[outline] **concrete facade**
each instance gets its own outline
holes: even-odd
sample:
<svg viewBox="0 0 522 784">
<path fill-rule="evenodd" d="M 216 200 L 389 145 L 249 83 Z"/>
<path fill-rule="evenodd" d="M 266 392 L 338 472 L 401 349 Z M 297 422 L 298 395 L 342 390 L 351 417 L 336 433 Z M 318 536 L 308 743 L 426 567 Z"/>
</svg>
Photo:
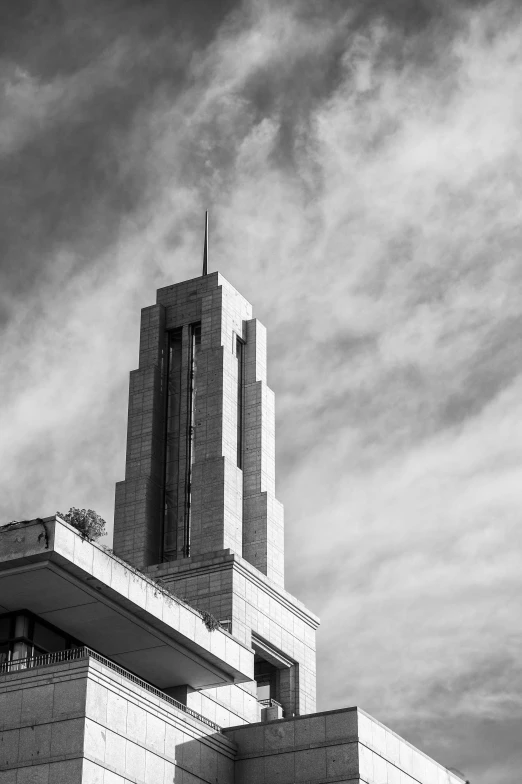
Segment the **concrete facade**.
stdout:
<svg viewBox="0 0 522 784">
<path fill-rule="evenodd" d="M 0 783 L 9 784 L 170 784 L 174 782 L 233 784 L 235 745 L 221 733 L 214 730 L 101 663 L 88 659 L 12 673 L 0 686 Z"/>
<path fill-rule="evenodd" d="M 266 382 L 266 329 L 252 317 L 252 307 L 218 272 L 213 274 L 161 289 L 157 293 L 157 304 L 142 310 L 139 368 L 131 373 L 125 481 L 117 484 L 114 543 L 115 552 L 141 569 L 152 564 L 229 549 L 246 559 L 281 587 L 284 582 L 283 506 L 275 499 L 275 426 L 274 397 Z M 169 414 L 169 393 L 176 383 L 176 413 Z M 175 359 L 170 342 L 175 332 L 179 331 L 179 359 Z M 199 328 L 195 356 L 191 356 L 191 329 Z M 172 488 L 172 515 L 165 515 L 169 484 Z M 165 434 L 166 423 L 176 420 L 176 434 Z M 169 435 L 177 441 L 174 454 L 169 462 Z M 190 528 L 189 542 L 184 534 L 186 526 Z"/>
<path fill-rule="evenodd" d="M 216 616 L 243 644 L 254 647 L 257 657 L 275 667 L 273 695 L 288 717 L 316 710 L 315 633 L 320 620 L 284 590 L 284 550 L 283 509 L 275 495 L 275 418 L 274 395 L 267 385 L 267 347 L 265 327 L 252 317 L 252 307 L 218 272 L 213 274 L 157 291 L 157 304 L 142 311 L 139 370 L 131 372 L 126 473 L 126 479 L 116 487 L 114 552 L 155 578 L 185 601 Z M 251 722 L 258 712 L 254 681 L 250 697 L 243 692 L 229 699 L 245 706 L 241 718 Z M 186 700 L 200 700 L 188 690 Z"/>
<path fill-rule="evenodd" d="M 284 588 L 283 510 L 275 495 L 274 397 L 266 382 L 266 331 L 253 317 L 250 305 L 218 272 L 158 290 L 157 303 L 142 311 L 139 368 L 131 373 L 125 480 L 116 487 L 114 552 L 88 541 L 57 516 L 0 526 L 0 784 L 341 784 L 462 784 L 461 780 L 356 707 L 316 714 L 316 635 L 319 619 Z"/>
<path fill-rule="evenodd" d="M 453 774 L 358 708 L 350 708 L 252 726 L 231 728 L 223 733 L 237 745 L 235 784 L 324 784 L 328 782 L 368 784 L 462 784 L 462 780 Z"/>
<path fill-rule="evenodd" d="M 461 780 L 362 711 L 355 708 L 236 727 L 219 732 L 181 710 L 119 672 L 91 658 L 15 672 L 0 680 L 0 784 L 210 784 L 389 784 L 463 784 Z"/>
<path fill-rule="evenodd" d="M 158 688 L 165 690 L 187 685 L 196 689 L 251 682 L 254 675 L 253 651 L 220 627 L 212 632 L 207 629 L 199 612 L 173 596 L 152 580 L 95 543 L 88 542 L 60 518 L 52 517 L 8 525 L 0 529 L 0 613 L 26 610 L 111 659 L 118 665 L 128 668 Z"/>
<path fill-rule="evenodd" d="M 315 632 L 319 623 L 318 618 L 293 596 L 279 588 L 243 559 L 232 553 L 222 551 L 214 554 L 214 558 L 188 559 L 189 563 L 172 564 L 149 567 L 147 573 L 159 580 L 188 603 L 210 612 L 220 619 L 230 619 L 232 635 L 269 658 L 272 647 L 272 661 L 279 670 L 280 684 L 277 698 L 288 716 L 314 712 L 316 708 Z"/>
</svg>

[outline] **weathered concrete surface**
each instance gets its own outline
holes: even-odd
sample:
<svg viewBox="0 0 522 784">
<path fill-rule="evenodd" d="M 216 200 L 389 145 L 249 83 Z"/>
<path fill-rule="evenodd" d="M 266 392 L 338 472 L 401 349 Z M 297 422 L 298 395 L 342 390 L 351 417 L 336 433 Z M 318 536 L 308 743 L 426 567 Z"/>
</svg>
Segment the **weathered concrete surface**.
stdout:
<svg viewBox="0 0 522 784">
<path fill-rule="evenodd" d="M 358 708 L 350 708 L 261 724 L 226 729 L 224 734 L 237 745 L 235 784 L 332 784 L 420 784 L 463 784 L 462 780 L 434 761 L 383 725 Z"/>
<path fill-rule="evenodd" d="M 193 784 L 233 784 L 235 747 L 229 739 L 93 659 L 88 659 L 0 676 L 0 783 L 8 784 L 171 784 L 184 781 Z"/>
<path fill-rule="evenodd" d="M 184 684 L 197 688 L 252 681 L 253 677 L 253 650 L 220 628 L 211 632 L 205 626 L 200 615 L 194 608 L 171 596 L 155 582 L 118 558 L 111 552 L 82 538 L 77 531 L 59 518 L 52 517 L 0 527 L 0 612 L 28 609 L 74 637 L 161 688 Z"/>
</svg>

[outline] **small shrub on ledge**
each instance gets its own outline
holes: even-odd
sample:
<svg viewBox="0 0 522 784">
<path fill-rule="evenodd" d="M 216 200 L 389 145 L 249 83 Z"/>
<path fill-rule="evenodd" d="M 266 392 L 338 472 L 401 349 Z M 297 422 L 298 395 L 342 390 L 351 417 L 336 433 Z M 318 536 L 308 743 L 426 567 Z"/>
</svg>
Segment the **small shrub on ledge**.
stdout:
<svg viewBox="0 0 522 784">
<path fill-rule="evenodd" d="M 55 513 L 79 531 L 80 535 L 85 539 L 89 541 L 95 541 L 106 533 L 105 528 L 106 522 L 93 510 L 79 509 L 72 506 L 66 514 L 59 512 Z"/>
<path fill-rule="evenodd" d="M 200 615 L 204 624 L 208 631 L 212 632 L 219 628 L 220 628 L 220 623 L 217 618 L 210 613 L 206 611 L 196 608 Z"/>
</svg>

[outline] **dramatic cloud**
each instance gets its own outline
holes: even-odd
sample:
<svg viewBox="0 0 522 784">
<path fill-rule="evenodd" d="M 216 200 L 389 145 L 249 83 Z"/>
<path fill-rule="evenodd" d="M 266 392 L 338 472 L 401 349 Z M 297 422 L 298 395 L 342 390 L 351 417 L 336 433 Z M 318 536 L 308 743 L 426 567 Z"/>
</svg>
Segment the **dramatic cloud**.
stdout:
<svg viewBox="0 0 522 784">
<path fill-rule="evenodd" d="M 287 508 L 288 588 L 323 617 L 318 648 L 320 709 L 358 703 L 442 762 L 464 770 L 474 784 L 515 784 L 521 763 L 517 725 L 522 715 L 521 627 L 517 602 L 521 587 L 520 467 L 522 462 L 522 355 L 519 349 L 522 221 L 522 13 L 513 1 L 471 3 L 246 2 L 241 5 L 201 3 L 170 5 L 133 3 L 83 4 L 49 23 L 44 3 L 13 26 L 20 47 L 6 48 L 1 68 L 0 145 L 2 286 L 0 290 L 1 357 L 2 515 L 6 521 L 89 505 L 112 522 L 113 482 L 123 477 L 128 371 L 137 365 L 139 308 L 153 303 L 156 287 L 199 274 L 203 209 L 211 208 L 211 263 L 251 300 L 270 333 L 269 381 L 277 394 L 279 493 Z"/>
</svg>

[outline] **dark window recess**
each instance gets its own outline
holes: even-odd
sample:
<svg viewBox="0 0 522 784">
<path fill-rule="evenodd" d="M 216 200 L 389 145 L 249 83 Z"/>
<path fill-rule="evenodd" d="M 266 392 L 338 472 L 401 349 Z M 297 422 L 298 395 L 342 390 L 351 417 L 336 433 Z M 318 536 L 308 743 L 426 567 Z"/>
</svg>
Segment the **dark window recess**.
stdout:
<svg viewBox="0 0 522 784">
<path fill-rule="evenodd" d="M 4 662 L 9 660 L 9 655 L 10 649 L 9 645 L 6 641 L 5 643 L 0 643 L 0 664 Z"/>
<path fill-rule="evenodd" d="M 60 632 L 44 625 L 38 621 L 35 621 L 34 625 L 33 640 L 34 645 L 47 652 L 54 652 L 66 649 L 67 638 Z"/>
<path fill-rule="evenodd" d="M 167 379 L 167 394 L 165 440 L 164 510 L 163 533 L 163 556 L 166 560 L 175 559 L 177 551 L 177 531 L 181 500 L 179 484 L 180 450 L 182 356 L 182 328 L 168 332 L 168 344 L 166 369 Z"/>
<path fill-rule="evenodd" d="M 82 646 L 81 642 L 26 610 L 22 610 L 0 616 L 0 662 L 46 654 Z"/>
<path fill-rule="evenodd" d="M 169 332 L 165 371 L 167 382 L 165 438 L 163 538 L 162 560 L 169 561 L 190 554 L 192 467 L 195 457 L 196 441 L 195 418 L 197 391 L 197 367 L 201 341 L 201 323 L 196 323 Z"/>
<path fill-rule="evenodd" d="M 0 616 L 0 644 L 6 641 L 12 636 L 11 631 L 12 624 L 13 624 L 11 615 L 4 616 Z"/>
<path fill-rule="evenodd" d="M 243 467 L 243 413 L 244 361 L 244 343 L 238 338 L 236 338 L 237 375 L 237 465 L 241 470 Z"/>
<path fill-rule="evenodd" d="M 279 701 L 279 669 L 256 654 L 254 660 L 254 675 L 257 685 L 257 700 L 266 700 L 270 699 Z"/>
<path fill-rule="evenodd" d="M 185 480 L 185 502 L 183 544 L 182 551 L 183 557 L 189 557 L 191 543 L 192 491 L 192 468 L 195 458 L 196 442 L 195 421 L 198 375 L 198 361 L 201 345 L 201 325 L 197 323 L 189 326 L 188 382 L 187 387 L 188 395 L 186 441 Z"/>
</svg>

